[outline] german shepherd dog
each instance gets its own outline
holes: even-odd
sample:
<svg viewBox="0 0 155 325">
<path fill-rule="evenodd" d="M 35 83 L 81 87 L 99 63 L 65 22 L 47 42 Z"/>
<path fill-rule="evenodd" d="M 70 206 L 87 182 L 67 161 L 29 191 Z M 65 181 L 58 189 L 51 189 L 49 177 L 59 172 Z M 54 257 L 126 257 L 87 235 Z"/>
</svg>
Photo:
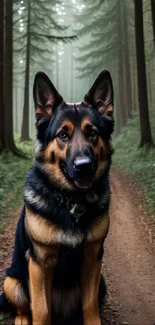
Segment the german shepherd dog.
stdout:
<svg viewBox="0 0 155 325">
<path fill-rule="evenodd" d="M 15 325 L 96 325 L 101 325 L 99 306 L 99 295 L 106 293 L 106 286 L 100 274 L 103 252 L 103 244 L 109 230 L 109 214 L 108 214 L 110 198 L 109 173 L 111 162 L 112 149 L 111 144 L 111 135 L 114 127 L 113 112 L 113 89 L 112 80 L 109 72 L 105 69 L 99 75 L 81 103 L 70 104 L 65 102 L 47 76 L 42 72 L 38 72 L 35 77 L 33 90 L 36 120 L 37 136 L 34 165 L 27 175 L 24 192 L 24 208 L 17 226 L 14 253 L 11 268 L 6 271 L 7 276 L 4 281 L 4 297 L 16 310 Z"/>
</svg>

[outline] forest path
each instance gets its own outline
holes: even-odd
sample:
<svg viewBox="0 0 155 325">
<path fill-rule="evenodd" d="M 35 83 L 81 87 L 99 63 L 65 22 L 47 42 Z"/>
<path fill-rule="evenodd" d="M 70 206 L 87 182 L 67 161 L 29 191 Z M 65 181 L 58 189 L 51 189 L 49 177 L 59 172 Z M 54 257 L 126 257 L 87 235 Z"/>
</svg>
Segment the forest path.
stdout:
<svg viewBox="0 0 155 325">
<path fill-rule="evenodd" d="M 111 186 L 112 192 L 111 211 L 110 215 L 111 221 L 110 230 L 105 243 L 105 251 L 103 269 L 108 288 L 110 305 L 117 310 L 116 315 L 114 323 L 118 324 L 141 325 L 155 325 L 155 232 L 153 233 L 154 224 L 150 222 L 150 219 L 142 208 L 142 204 L 137 190 L 128 186 L 129 180 L 117 171 L 113 169 L 111 176 Z M 114 324 L 111 320 L 110 325 Z"/>
<path fill-rule="evenodd" d="M 111 175 L 111 179 L 112 197 L 110 213 L 111 221 L 110 230 L 105 243 L 105 251 L 103 265 L 103 269 L 108 289 L 108 293 L 107 302 L 104 309 L 104 315 L 103 324 L 106 325 L 155 325 L 155 255 L 154 251 L 155 245 L 155 222 L 148 217 L 143 207 L 141 196 L 137 190 L 129 185 L 129 179 L 113 168 Z M 10 263 L 14 241 L 14 236 L 17 220 L 20 214 L 21 207 L 14 212 L 13 217 L 3 233 L 0 233 L 0 289 L 2 289 L 2 281 L 4 278 L 4 270 Z"/>
</svg>

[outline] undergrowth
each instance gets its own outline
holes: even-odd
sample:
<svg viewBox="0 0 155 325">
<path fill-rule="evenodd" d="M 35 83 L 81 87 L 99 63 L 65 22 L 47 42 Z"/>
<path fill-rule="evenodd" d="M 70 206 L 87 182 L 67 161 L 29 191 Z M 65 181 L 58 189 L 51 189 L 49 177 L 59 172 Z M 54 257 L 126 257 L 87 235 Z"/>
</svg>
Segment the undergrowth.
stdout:
<svg viewBox="0 0 155 325">
<path fill-rule="evenodd" d="M 140 127 L 138 113 L 132 119 L 128 121 L 127 127 L 123 129 L 120 135 L 113 139 L 113 143 L 115 151 L 113 157 L 113 161 L 114 165 L 116 165 L 127 174 L 133 176 L 132 178 L 134 183 L 141 186 L 143 190 L 145 199 L 148 207 L 148 211 L 152 216 L 155 215 L 155 148 L 143 147 L 139 149 L 140 137 Z M 151 126 L 153 137 L 155 143 L 155 119 L 152 118 L 151 120 L 152 128 Z"/>
<path fill-rule="evenodd" d="M 19 138 L 17 135 L 15 138 L 17 147 L 24 152 L 27 156 L 31 157 L 29 160 L 19 158 L 11 153 L 4 153 L 0 154 L 0 229 L 1 231 L 8 221 L 11 216 L 13 209 L 17 208 L 22 203 L 23 191 L 24 181 L 27 170 L 31 167 L 32 163 L 32 151 L 33 141 L 24 142 L 20 142 Z"/>
</svg>

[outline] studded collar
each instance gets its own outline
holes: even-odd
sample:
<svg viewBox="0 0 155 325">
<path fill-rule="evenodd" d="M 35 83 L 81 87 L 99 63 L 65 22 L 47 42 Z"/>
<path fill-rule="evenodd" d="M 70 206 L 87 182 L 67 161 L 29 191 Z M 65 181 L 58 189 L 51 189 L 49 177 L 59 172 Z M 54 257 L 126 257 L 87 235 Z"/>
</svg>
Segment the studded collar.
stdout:
<svg viewBox="0 0 155 325">
<path fill-rule="evenodd" d="M 59 192 L 55 190 L 55 197 L 60 208 L 64 206 L 68 209 L 70 214 L 76 221 L 76 223 L 78 223 L 81 217 L 85 215 L 88 211 L 92 211 L 91 212 L 95 211 L 95 213 L 99 214 L 109 205 L 110 195 L 110 191 L 109 187 L 102 191 L 97 191 L 91 190 L 90 192 L 77 195 L 70 195 L 66 193 Z"/>
<path fill-rule="evenodd" d="M 86 193 L 80 193 L 65 191 L 60 190 L 62 189 L 56 189 L 49 181 L 45 174 L 40 170 L 34 166 L 27 174 L 24 192 L 24 201 L 26 206 L 35 212 L 40 213 L 43 217 L 48 219 L 61 226 L 66 227 L 74 227 L 73 223 L 75 222 L 79 227 L 81 229 L 86 226 L 89 221 L 94 219 L 94 217 L 101 216 L 108 209 L 110 200 L 109 172 L 107 171 L 106 175 L 102 176 L 94 188 L 90 191 Z"/>
</svg>

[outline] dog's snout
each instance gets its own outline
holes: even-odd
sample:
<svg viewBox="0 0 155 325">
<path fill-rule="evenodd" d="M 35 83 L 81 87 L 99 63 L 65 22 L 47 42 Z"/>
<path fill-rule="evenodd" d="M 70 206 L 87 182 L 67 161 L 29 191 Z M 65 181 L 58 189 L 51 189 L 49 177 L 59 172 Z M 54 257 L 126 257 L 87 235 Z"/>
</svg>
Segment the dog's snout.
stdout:
<svg viewBox="0 0 155 325">
<path fill-rule="evenodd" d="M 81 173 L 85 172 L 90 171 L 92 167 L 92 163 L 90 158 L 88 157 L 76 157 L 75 161 L 74 162 L 74 170 L 77 172 Z"/>
</svg>

